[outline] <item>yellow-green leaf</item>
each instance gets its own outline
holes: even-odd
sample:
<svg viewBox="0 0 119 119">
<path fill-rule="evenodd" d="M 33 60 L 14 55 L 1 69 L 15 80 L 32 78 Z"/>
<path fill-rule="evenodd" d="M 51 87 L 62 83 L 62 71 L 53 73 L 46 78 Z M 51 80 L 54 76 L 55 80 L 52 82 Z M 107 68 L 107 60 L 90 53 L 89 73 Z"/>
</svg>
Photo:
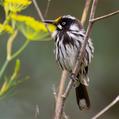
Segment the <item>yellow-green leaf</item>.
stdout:
<svg viewBox="0 0 119 119">
<path fill-rule="evenodd" d="M 46 37 L 49 35 L 48 32 L 48 31 L 44 23 L 36 20 L 33 18 L 29 16 L 25 16 L 21 15 L 12 14 L 11 17 L 14 21 L 15 20 L 17 25 L 20 30 L 24 35 L 27 39 L 35 41 L 33 40 L 42 40 L 42 42 L 45 38 Z M 48 28 L 50 32 L 52 32 L 57 28 L 53 25 L 47 25 Z"/>
<path fill-rule="evenodd" d="M 31 0 L 4 0 L 3 4 L 5 8 L 5 11 L 6 9 L 8 13 L 8 11 L 15 12 L 19 12 L 24 9 L 31 4 Z"/>
<path fill-rule="evenodd" d="M 11 34 L 15 31 L 14 30 L 10 25 L 6 25 L 0 24 L 0 33 L 5 32 L 7 32 Z"/>
</svg>

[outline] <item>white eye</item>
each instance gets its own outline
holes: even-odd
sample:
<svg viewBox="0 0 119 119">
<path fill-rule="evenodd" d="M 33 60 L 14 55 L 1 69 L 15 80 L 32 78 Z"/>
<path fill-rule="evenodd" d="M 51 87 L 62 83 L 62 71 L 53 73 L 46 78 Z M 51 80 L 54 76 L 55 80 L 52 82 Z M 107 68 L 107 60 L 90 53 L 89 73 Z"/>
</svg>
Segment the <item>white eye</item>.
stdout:
<svg viewBox="0 0 119 119">
<path fill-rule="evenodd" d="M 62 22 L 62 25 L 66 25 L 66 22 Z"/>
</svg>

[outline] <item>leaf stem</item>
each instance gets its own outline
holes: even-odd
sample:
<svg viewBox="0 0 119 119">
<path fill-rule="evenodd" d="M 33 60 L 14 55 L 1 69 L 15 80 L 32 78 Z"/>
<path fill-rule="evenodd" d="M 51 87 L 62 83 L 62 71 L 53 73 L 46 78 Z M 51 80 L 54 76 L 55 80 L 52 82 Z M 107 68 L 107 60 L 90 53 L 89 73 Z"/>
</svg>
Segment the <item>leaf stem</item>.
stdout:
<svg viewBox="0 0 119 119">
<path fill-rule="evenodd" d="M 22 45 L 20 49 L 13 54 L 10 59 L 7 59 L 7 57 L 0 71 L 0 80 L 3 75 L 10 61 L 17 57 L 21 52 L 22 54 L 22 52 L 26 47 L 29 43 L 31 41 L 27 40 L 26 40 L 24 44 Z"/>
<path fill-rule="evenodd" d="M 10 60 L 8 60 L 6 59 L 0 71 L 0 80 L 6 68 L 9 63 Z"/>
<path fill-rule="evenodd" d="M 18 56 L 26 47 L 29 43 L 31 41 L 27 40 L 25 42 L 18 51 L 17 51 L 11 56 L 11 60 L 12 60 Z"/>
</svg>

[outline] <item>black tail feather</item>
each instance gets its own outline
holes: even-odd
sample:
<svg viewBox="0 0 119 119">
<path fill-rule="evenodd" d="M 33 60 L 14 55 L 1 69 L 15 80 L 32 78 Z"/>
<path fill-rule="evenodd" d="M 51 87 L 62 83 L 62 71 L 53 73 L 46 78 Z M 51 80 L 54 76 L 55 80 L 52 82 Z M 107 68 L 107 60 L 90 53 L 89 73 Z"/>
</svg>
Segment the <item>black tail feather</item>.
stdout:
<svg viewBox="0 0 119 119">
<path fill-rule="evenodd" d="M 76 87 L 75 91 L 76 89 L 76 95 L 77 103 L 81 111 L 82 110 L 89 109 L 90 107 L 90 100 L 88 95 L 87 88 L 86 86 L 80 83 L 81 84 L 77 87 Z"/>
</svg>

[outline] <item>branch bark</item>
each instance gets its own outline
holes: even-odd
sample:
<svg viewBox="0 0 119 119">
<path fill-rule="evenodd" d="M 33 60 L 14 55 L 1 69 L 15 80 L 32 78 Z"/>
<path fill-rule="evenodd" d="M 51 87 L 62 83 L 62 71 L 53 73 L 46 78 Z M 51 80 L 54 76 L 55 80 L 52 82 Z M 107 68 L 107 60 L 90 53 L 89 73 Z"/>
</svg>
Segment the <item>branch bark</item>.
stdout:
<svg viewBox="0 0 119 119">
<path fill-rule="evenodd" d="M 85 4 L 82 15 L 81 20 L 82 25 L 84 25 L 84 24 L 86 21 L 88 14 L 89 9 L 91 1 L 92 0 L 85 0 Z"/>
<path fill-rule="evenodd" d="M 68 73 L 65 69 L 62 73 L 60 82 L 59 87 L 59 89 L 57 98 L 55 111 L 55 115 L 54 119 L 61 119 L 63 111 L 64 103 L 63 103 L 65 99 L 65 98 L 62 97 L 62 96 L 64 92 L 65 86 L 65 82 L 67 78 L 68 74 Z"/>
<path fill-rule="evenodd" d="M 57 93 L 55 87 L 53 85 L 53 93 L 55 100 L 56 102 L 57 100 Z M 63 115 L 64 119 L 68 119 L 68 117 L 64 111 L 63 110 Z"/>
</svg>

